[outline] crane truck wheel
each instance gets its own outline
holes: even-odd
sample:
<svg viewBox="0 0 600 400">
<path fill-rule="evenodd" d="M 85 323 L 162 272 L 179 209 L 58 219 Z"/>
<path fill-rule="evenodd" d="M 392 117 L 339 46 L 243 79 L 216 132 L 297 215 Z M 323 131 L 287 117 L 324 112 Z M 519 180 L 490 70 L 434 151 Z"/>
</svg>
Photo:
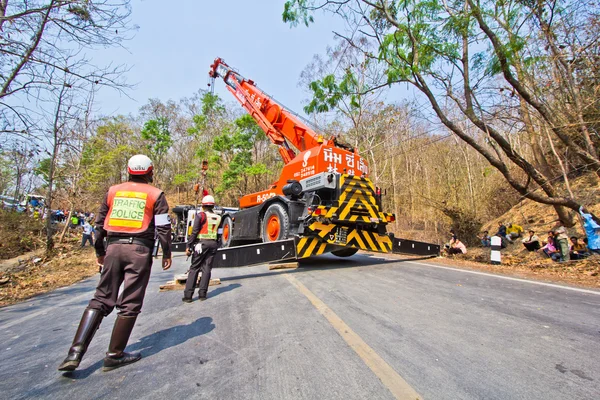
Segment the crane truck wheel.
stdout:
<svg viewBox="0 0 600 400">
<path fill-rule="evenodd" d="M 332 251 L 331 253 L 336 256 L 339 257 L 349 257 L 357 253 L 359 249 L 350 247 L 349 247 L 338 250 Z"/>
<path fill-rule="evenodd" d="M 221 243 L 221 247 L 226 248 L 231 246 L 232 238 L 232 220 L 229 216 L 225 216 L 223 219 L 222 226 Z"/>
<path fill-rule="evenodd" d="M 286 239 L 289 233 L 289 217 L 287 211 L 284 206 L 279 203 L 272 203 L 267 209 L 262 220 L 262 230 L 261 228 L 263 242 L 271 242 Z"/>
</svg>

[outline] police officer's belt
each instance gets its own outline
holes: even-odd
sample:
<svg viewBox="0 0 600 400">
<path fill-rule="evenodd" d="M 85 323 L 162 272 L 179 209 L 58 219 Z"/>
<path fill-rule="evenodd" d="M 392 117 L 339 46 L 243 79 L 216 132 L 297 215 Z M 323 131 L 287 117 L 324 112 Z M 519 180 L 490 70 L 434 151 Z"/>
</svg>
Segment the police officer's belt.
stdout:
<svg viewBox="0 0 600 400">
<path fill-rule="evenodd" d="M 114 244 L 130 244 L 141 245 L 150 248 L 154 247 L 154 240 L 145 239 L 130 237 L 129 238 L 125 237 L 107 237 L 107 245 Z"/>
</svg>

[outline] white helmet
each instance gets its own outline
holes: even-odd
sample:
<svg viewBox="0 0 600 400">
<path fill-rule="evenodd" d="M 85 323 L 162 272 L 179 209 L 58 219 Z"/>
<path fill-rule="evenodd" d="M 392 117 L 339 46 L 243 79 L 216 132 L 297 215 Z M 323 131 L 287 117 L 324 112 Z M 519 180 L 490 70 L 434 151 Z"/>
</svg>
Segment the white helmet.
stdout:
<svg viewBox="0 0 600 400">
<path fill-rule="evenodd" d="M 215 201 L 213 196 L 209 195 L 203 197 L 201 205 L 204 206 L 213 206 L 215 205 Z"/>
<path fill-rule="evenodd" d="M 128 162 L 128 173 L 132 175 L 143 175 L 147 174 L 151 172 L 153 168 L 153 164 L 149 157 L 145 155 L 139 154 L 131 157 Z"/>
</svg>

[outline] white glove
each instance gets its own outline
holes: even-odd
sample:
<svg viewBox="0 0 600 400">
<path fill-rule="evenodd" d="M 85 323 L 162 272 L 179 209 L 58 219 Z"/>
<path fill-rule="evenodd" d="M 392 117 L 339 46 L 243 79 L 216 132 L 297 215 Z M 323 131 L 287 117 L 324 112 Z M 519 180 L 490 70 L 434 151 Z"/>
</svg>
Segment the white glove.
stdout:
<svg viewBox="0 0 600 400">
<path fill-rule="evenodd" d="M 201 254 L 202 252 L 202 245 L 201 243 L 197 243 L 195 246 L 195 251 L 197 254 Z"/>
</svg>

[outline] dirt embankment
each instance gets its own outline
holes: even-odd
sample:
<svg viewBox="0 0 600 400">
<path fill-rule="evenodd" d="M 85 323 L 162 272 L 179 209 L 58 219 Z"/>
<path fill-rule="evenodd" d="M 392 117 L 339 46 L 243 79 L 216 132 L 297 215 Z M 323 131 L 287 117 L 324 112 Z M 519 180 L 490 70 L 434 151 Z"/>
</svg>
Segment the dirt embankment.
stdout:
<svg viewBox="0 0 600 400">
<path fill-rule="evenodd" d="M 595 289 L 600 289 L 600 256 L 594 256 L 586 259 L 561 263 L 555 262 L 538 253 L 522 252 L 502 253 L 502 263 L 498 265 L 490 264 L 490 248 L 485 249 L 470 249 L 466 255 L 446 256 L 429 260 L 433 262 L 455 267 L 511 276 L 520 278 L 547 281 Z"/>
<path fill-rule="evenodd" d="M 67 238 L 64 244 L 58 246 L 50 256 L 45 255 L 42 250 L 27 253 L 18 257 L 0 262 L 0 307 L 15 303 L 39 294 L 72 284 L 98 273 L 94 249 L 88 246 L 82 249 L 79 248 L 80 234 L 74 231 Z"/>
</svg>

